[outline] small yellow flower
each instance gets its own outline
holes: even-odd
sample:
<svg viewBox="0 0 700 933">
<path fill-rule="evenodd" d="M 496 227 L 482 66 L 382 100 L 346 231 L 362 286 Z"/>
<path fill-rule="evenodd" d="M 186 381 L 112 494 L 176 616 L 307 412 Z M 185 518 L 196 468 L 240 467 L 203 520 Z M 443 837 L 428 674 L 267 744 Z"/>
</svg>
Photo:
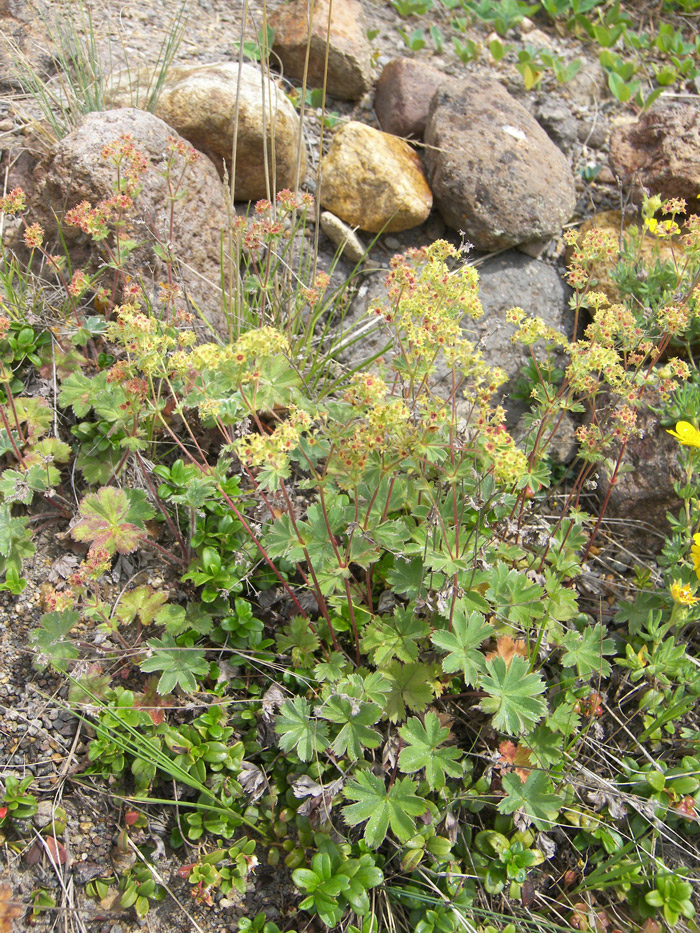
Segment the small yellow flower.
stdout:
<svg viewBox="0 0 700 933">
<path fill-rule="evenodd" d="M 693 534 L 693 543 L 691 546 L 691 556 L 696 574 L 700 580 L 700 534 Z"/>
<path fill-rule="evenodd" d="M 693 606 L 700 600 L 695 596 L 690 584 L 681 584 L 680 581 L 674 581 L 671 586 L 671 594 L 674 602 L 682 606 Z M 700 534 L 694 537 L 700 538 Z"/>
<path fill-rule="evenodd" d="M 677 439 L 683 446 L 689 446 L 700 447 L 700 431 L 687 421 L 681 421 L 676 424 L 675 430 L 670 429 L 667 432 Z"/>
</svg>

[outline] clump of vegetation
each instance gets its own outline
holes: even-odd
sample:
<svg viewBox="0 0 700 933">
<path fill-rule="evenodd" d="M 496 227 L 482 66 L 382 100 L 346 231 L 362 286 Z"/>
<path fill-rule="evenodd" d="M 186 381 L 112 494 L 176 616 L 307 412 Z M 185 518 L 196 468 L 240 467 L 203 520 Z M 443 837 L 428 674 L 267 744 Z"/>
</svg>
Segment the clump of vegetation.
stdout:
<svg viewBox="0 0 700 933">
<path fill-rule="evenodd" d="M 63 585 L 42 587 L 43 614 L 31 638 L 34 665 L 67 686 L 68 705 L 91 726 L 83 780 L 106 786 L 122 807 L 116 852 L 130 858 L 89 882 L 86 894 L 144 916 L 168 894 L 146 831 L 157 816 L 180 866 L 173 883 L 202 909 L 246 891 L 260 864 L 286 869 L 299 897 L 277 926 L 262 914 L 238 921 L 241 932 L 282 933 L 316 924 L 358 933 L 398 928 L 440 933 L 557 927 L 648 932 L 693 921 L 700 778 L 696 620 L 700 572 L 699 429 L 700 383 L 696 369 L 699 227 L 682 203 L 650 198 L 623 242 L 600 231 L 569 235 L 574 337 L 569 340 L 520 307 L 507 313 L 514 341 L 534 349 L 517 391 L 530 402 L 525 440 L 514 443 L 496 397 L 504 375 L 483 357 L 468 328 L 481 314 L 477 274 L 459 248 L 443 240 L 392 259 L 386 297 L 368 310 L 384 350 L 350 368 L 339 353 L 359 337 L 342 331 L 342 296 L 300 243 L 313 198 L 286 190 L 230 223 L 225 333 L 215 333 L 192 314 L 178 281 L 178 260 L 159 243 L 167 279 L 157 293 L 125 274 L 135 243 L 127 234 L 147 163 L 132 139 L 122 136 L 103 151 L 115 174 L 115 194 L 99 203 L 72 205 L 63 220 L 95 241 L 103 262 L 77 268 L 62 238 L 49 244 L 18 189 L 0 199 L 0 210 L 23 223 L 23 249 L 3 252 L 0 280 L 0 588 L 20 596 L 39 528 L 57 530 L 81 552 Z M 548 20 L 597 46 L 616 98 L 647 107 L 661 88 L 695 79 L 697 48 L 678 25 L 639 34 L 620 5 L 590 0 L 542 0 L 538 3 L 440 0 L 451 15 L 455 50 L 465 62 L 482 51 L 468 31 L 479 21 L 497 32 L 488 48 L 495 63 L 511 61 L 531 88 L 551 69 L 560 82 L 575 76 L 577 63 L 510 42 L 525 16 Z M 584 575 L 598 549 L 608 500 L 593 502 L 589 490 L 601 462 L 615 483 L 648 406 L 677 440 L 684 474 L 656 576 L 639 566 L 605 607 L 589 598 Z M 20 846 L 37 807 L 31 777 L 3 776 L 0 833 Z M 549 456 L 557 433 L 571 415 L 577 420 L 578 460 L 565 475 Z M 93 105 L 77 83 L 65 108 L 46 98 L 56 137 Z M 162 161 L 177 211 L 183 166 L 198 154 L 174 138 Z M 41 839 L 56 865 L 64 863 L 65 812 L 58 806 Z M 445 41 L 437 24 L 402 33 L 409 48 Z M 671 257 L 646 264 L 639 245 L 644 237 L 673 244 Z M 429 0 L 393 0 L 402 17 L 428 16 L 438 8 Z M 112 570 L 128 554 L 138 569 L 122 589 L 115 588 Z M 55 906 L 43 887 L 32 895 L 32 921 Z M 36 392 L 36 377 L 50 373 L 56 390 L 50 399 Z M 263 33 L 241 53 L 263 58 L 270 38 Z M 601 265 L 613 266 L 614 294 L 599 283 Z M 695 1 L 666 3 L 671 12 L 693 13 Z M 159 587 L 145 572 L 156 565 L 167 583 Z M 303 106 L 324 103 L 309 91 Z"/>
<path fill-rule="evenodd" d="M 72 470 L 82 496 L 69 535 L 88 549 L 62 589 L 44 588 L 45 613 L 32 638 L 37 666 L 50 666 L 70 683 L 70 702 L 94 727 L 87 771 L 130 801 L 120 845 L 171 800 L 170 846 L 183 853 L 182 875 L 199 905 L 245 887 L 259 862 L 287 866 L 301 897 L 297 906 L 329 927 L 378 930 L 393 916 L 423 932 L 507 923 L 608 924 L 630 930 L 655 917 L 673 925 L 693 915 L 688 869 L 664 863 L 660 841 L 669 837 L 688 847 L 697 833 L 698 739 L 691 717 L 700 683 L 688 640 L 699 560 L 687 549 L 700 515 L 694 494 L 700 433 L 687 406 L 675 432 L 685 451 L 684 507 L 664 553 L 666 584 L 642 588 L 603 617 L 580 596 L 577 583 L 604 516 L 584 513 L 580 498 L 597 462 L 611 455 L 615 477 L 650 389 L 660 390 L 671 413 L 694 397 L 689 362 L 668 357 L 669 342 L 692 332 L 696 285 L 678 268 L 675 303 L 649 301 L 642 315 L 596 291 L 590 272 L 601 259 L 617 260 L 620 245 L 597 230 L 570 240 L 574 316 L 591 322 L 571 341 L 516 308 L 508 316 L 515 340 L 568 355 L 565 370 L 532 362 L 530 430 L 523 450 L 514 444 L 492 399 L 502 379 L 469 339 L 469 320 L 480 316 L 476 272 L 447 241 L 394 258 L 387 279 L 389 297 L 369 310 L 394 354 L 347 372 L 333 366 L 328 278 L 300 273 L 282 308 L 269 299 L 289 284 L 290 241 L 308 206 L 306 198 L 283 191 L 233 228 L 244 288 L 228 300 L 231 337 L 203 338 L 173 283 L 156 304 L 125 273 L 124 222 L 137 201 L 144 164 L 132 140 L 123 137 L 104 151 L 122 177 L 118 207 L 84 204 L 69 213 L 111 256 L 103 271 L 75 269 L 48 321 L 26 319 L 20 295 L 42 292 L 33 261 L 54 259 L 37 224 L 25 224 L 28 263 L 6 255 L 3 279 L 1 541 L 5 589 L 23 591 L 22 563 L 33 551 L 31 516 L 65 529 L 74 512 L 63 483 Z M 133 869 L 90 883 L 96 897 L 118 884 L 121 904 L 143 916 L 164 893 L 143 849 Z M 142 552 L 163 563 L 188 594 L 182 599 L 135 579 L 116 597 L 107 575 L 118 555 Z M 579 473 L 554 494 L 548 450 L 564 414 L 583 412 Z M 54 405 L 24 389 L 51 353 L 59 385 Z M 163 169 L 175 175 L 189 151 L 174 142 Z M 25 200 L 18 190 L 1 200 L 3 211 L 23 217 Z M 25 786 L 7 784 L 6 808 L 26 806 Z M 697 225 L 692 217 L 683 227 L 687 254 L 698 252 Z M 268 929 L 263 915 L 240 928 Z M 101 632 L 99 650 L 84 633 Z M 196 863 L 184 854 L 197 843 Z"/>
<path fill-rule="evenodd" d="M 455 53 L 464 64 L 478 59 L 486 52 L 496 66 L 511 64 L 520 74 L 527 90 L 537 87 L 548 74 L 562 84 L 572 80 L 583 66 L 580 57 L 567 60 L 548 49 L 527 43 L 523 22 L 527 18 L 543 25 L 554 25 L 558 31 L 596 50 L 600 64 L 605 71 L 610 92 L 619 102 L 632 104 L 638 108 L 648 108 L 666 88 L 686 88 L 694 94 L 694 83 L 700 73 L 700 42 L 687 17 L 697 13 L 697 0 L 668 0 L 660 5 L 648 19 L 643 19 L 632 9 L 610 0 L 470 0 L 392 0 L 392 5 L 403 19 L 421 18 L 423 25 L 398 29 L 406 48 L 416 52 L 430 45 L 438 52 L 444 51 L 446 30 Z M 483 39 L 483 26 L 498 35 Z"/>
</svg>

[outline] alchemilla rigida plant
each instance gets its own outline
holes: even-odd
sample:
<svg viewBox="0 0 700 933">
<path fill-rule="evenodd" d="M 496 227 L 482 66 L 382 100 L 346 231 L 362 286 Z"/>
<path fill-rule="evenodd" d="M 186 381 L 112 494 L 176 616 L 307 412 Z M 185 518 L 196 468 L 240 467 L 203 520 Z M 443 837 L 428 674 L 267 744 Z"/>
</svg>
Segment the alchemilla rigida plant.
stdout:
<svg viewBox="0 0 700 933">
<path fill-rule="evenodd" d="M 48 249 L 38 225 L 24 225 L 25 259 L 6 254 L 3 272 L 0 551 L 5 589 L 21 594 L 35 517 L 84 549 L 61 587 L 45 586 L 41 623 L 31 638 L 37 666 L 51 666 L 68 684 L 68 701 L 94 730 L 85 771 L 129 804 L 119 845 L 137 845 L 145 862 L 91 884 L 96 897 L 118 884 L 122 906 L 143 915 L 164 895 L 140 832 L 164 806 L 171 848 L 182 855 L 181 879 L 203 907 L 250 884 L 259 863 L 286 866 L 299 895 L 284 928 L 311 915 L 330 928 L 380 931 L 396 921 L 424 933 L 552 923 L 592 930 L 689 921 L 694 911 L 686 868 L 663 861 L 666 839 L 690 853 L 697 832 L 698 734 L 691 718 L 700 683 L 687 637 L 694 610 L 693 567 L 679 543 L 665 554 L 672 579 L 659 589 L 639 572 L 637 597 L 611 606 L 584 600 L 579 582 L 598 546 L 605 509 L 589 515 L 595 465 L 607 457 L 613 484 L 648 399 L 687 400 L 694 367 L 668 355 L 669 343 L 693 324 L 695 283 L 645 320 L 595 287 L 591 271 L 600 258 L 616 259 L 618 244 L 599 232 L 571 238 L 574 336 L 568 340 L 519 307 L 507 314 L 514 340 L 533 347 L 531 411 L 523 444 L 514 443 L 497 398 L 505 374 L 488 364 L 468 324 L 481 315 L 477 273 L 457 248 L 442 240 L 392 259 L 385 298 L 367 312 L 385 341 L 385 350 L 366 364 L 344 369 L 330 334 L 340 297 L 292 245 L 312 202 L 286 191 L 232 222 L 230 241 L 241 287 L 229 298 L 227 335 L 216 335 L 187 303 L 178 281 L 178 257 L 157 241 L 166 279 L 153 294 L 126 270 L 137 245 L 130 230 L 146 162 L 128 138 L 104 150 L 117 178 L 113 198 L 75 207 L 65 217 L 99 243 L 106 263 L 76 270 Z M 580 465 L 566 478 L 549 453 L 563 419 L 584 414 L 578 428 Z M 175 142 L 163 162 L 176 211 L 182 162 L 195 156 Z M 33 375 L 50 367 L 57 387 L 52 401 L 31 391 Z M 138 569 L 148 554 L 173 585 L 156 588 Z M 138 568 L 125 587 L 115 590 L 112 572 L 123 554 Z M 22 216 L 25 199 L 16 191 L 2 200 L 4 213 Z M 698 515 L 693 491 L 686 496 L 684 543 Z M 687 416 L 676 431 L 690 452 L 688 489 L 695 466 Z M 241 922 L 240 929 L 268 929 L 262 917 Z M 47 309 L 27 319 L 25 297 Z M 689 221 L 685 235 L 692 253 L 698 229 Z"/>
</svg>

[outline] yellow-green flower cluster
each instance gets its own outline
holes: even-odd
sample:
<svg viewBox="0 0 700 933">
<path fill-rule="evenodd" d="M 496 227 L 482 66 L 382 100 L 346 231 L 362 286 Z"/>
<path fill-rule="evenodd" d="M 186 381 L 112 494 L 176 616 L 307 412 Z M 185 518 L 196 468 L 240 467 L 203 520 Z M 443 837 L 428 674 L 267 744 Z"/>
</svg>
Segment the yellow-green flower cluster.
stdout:
<svg viewBox="0 0 700 933">
<path fill-rule="evenodd" d="M 524 346 L 528 346 L 542 340 L 567 350 L 570 344 L 564 335 L 548 325 L 541 319 L 537 317 L 528 317 L 522 308 L 516 307 L 506 312 L 506 322 L 519 327 L 510 339 L 514 343 L 518 343 Z"/>
<path fill-rule="evenodd" d="M 627 381 L 627 375 L 618 353 L 614 348 L 583 340 L 573 344 L 571 348 L 571 360 L 566 372 L 566 377 L 573 391 L 587 393 L 594 392 L 602 382 L 615 389 L 621 389 Z"/>
<path fill-rule="evenodd" d="M 497 481 L 506 486 L 513 486 L 527 471 L 528 464 L 526 456 L 516 445 L 509 433 L 503 428 L 490 429 L 486 428 L 483 432 L 481 440 L 482 448 L 492 462 L 494 475 Z"/>
<path fill-rule="evenodd" d="M 474 268 L 463 263 L 451 270 L 446 262 L 459 259 L 461 252 L 445 241 L 439 240 L 420 250 L 409 250 L 406 255 L 393 258 L 388 279 L 389 297 L 393 307 L 392 312 L 384 315 L 396 328 L 409 364 L 426 364 L 431 367 L 440 351 L 457 346 L 462 337 L 460 322 L 466 315 L 476 319 L 484 313 L 478 295 L 478 276 Z"/>
<path fill-rule="evenodd" d="M 136 300 L 123 304 L 115 309 L 115 318 L 108 327 L 107 332 L 109 338 L 125 347 L 131 360 L 145 376 L 161 375 L 170 369 L 169 355 L 177 345 L 177 340 L 173 331 L 166 328 L 153 316 L 143 311 Z"/>
<path fill-rule="evenodd" d="M 682 304 L 680 305 L 671 305 L 665 306 L 658 311 L 657 318 L 660 329 L 664 332 L 673 336 L 681 334 L 687 329 L 691 321 L 692 316 L 687 305 Z"/>
<path fill-rule="evenodd" d="M 629 309 L 620 304 L 609 305 L 606 297 L 600 293 L 594 293 L 603 299 L 597 303 L 593 321 L 586 329 L 585 336 L 591 345 L 630 350 L 638 348 L 644 339 L 644 330 L 640 328 L 636 319 Z"/>
<path fill-rule="evenodd" d="M 256 366 L 263 359 L 280 355 L 289 355 L 289 346 L 287 338 L 273 327 L 263 327 L 244 333 L 234 344 L 222 344 L 214 342 L 204 343 L 193 347 L 188 353 L 184 351 L 193 344 L 188 332 L 178 336 L 179 349 L 171 354 L 168 361 L 168 369 L 171 373 L 182 376 L 192 373 L 200 374 L 206 381 L 207 376 L 226 375 L 244 384 L 259 375 Z"/>
<path fill-rule="evenodd" d="M 375 405 L 386 397 L 388 390 L 385 380 L 373 373 L 355 373 L 352 377 L 348 388 L 345 394 L 345 400 L 356 407 Z"/>
<path fill-rule="evenodd" d="M 234 448 L 241 459 L 251 467 L 265 467 L 283 470 L 287 467 L 290 454 L 298 446 L 302 433 L 310 427 L 311 419 L 307 412 L 295 408 L 290 410 L 288 418 L 278 424 L 270 434 L 249 434 L 235 442 Z"/>
</svg>

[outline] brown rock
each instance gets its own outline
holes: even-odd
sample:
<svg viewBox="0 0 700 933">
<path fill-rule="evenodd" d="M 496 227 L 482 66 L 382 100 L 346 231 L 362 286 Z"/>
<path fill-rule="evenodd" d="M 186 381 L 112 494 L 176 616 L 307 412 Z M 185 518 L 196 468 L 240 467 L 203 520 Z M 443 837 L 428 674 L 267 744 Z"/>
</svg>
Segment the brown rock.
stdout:
<svg viewBox="0 0 700 933">
<path fill-rule="evenodd" d="M 383 70 L 375 90 L 375 110 L 383 131 L 402 137 L 423 138 L 429 113 L 430 104 L 439 86 L 451 80 L 449 76 L 425 62 L 400 57 L 388 63 Z"/>
<path fill-rule="evenodd" d="M 244 63 L 239 71 L 238 63 L 222 62 L 213 64 L 171 68 L 159 96 L 155 113 L 195 147 L 208 155 L 222 174 L 224 165 L 231 171 L 231 158 L 235 137 L 236 155 L 234 196 L 236 200 L 258 200 L 281 188 L 296 188 L 305 178 L 306 154 L 299 117 L 290 101 L 274 82 L 265 79 L 265 96 L 260 68 Z M 114 106 L 129 106 L 132 93 L 118 77 L 108 98 Z M 274 153 L 274 172 L 268 170 Z M 144 73 L 141 84 L 145 86 L 149 75 Z M 132 74 L 123 76 L 124 81 L 135 78 Z M 297 159 L 301 155 L 297 172 Z"/>
<path fill-rule="evenodd" d="M 481 78 L 468 78 L 458 84 L 440 87 L 432 101 L 425 137 L 428 174 L 437 207 L 448 226 L 463 231 L 474 246 L 481 250 L 499 249 L 549 237 L 557 233 L 573 212 L 575 204 L 575 183 L 568 161 L 530 114 L 496 82 Z"/>
<path fill-rule="evenodd" d="M 330 148 L 321 165 L 321 205 L 350 225 L 369 232 L 394 232 L 410 229 L 425 221 L 432 207 L 432 195 L 425 179 L 419 157 L 405 141 L 357 122 L 348 122 L 336 133 Z"/>
<path fill-rule="evenodd" d="M 658 414 L 649 405 L 656 407 L 662 404 L 657 392 L 638 412 L 638 425 L 642 433 L 628 441 L 623 463 L 632 469 L 628 472 L 620 471 L 612 488 L 610 483 L 611 473 L 607 467 L 600 467 L 598 478 L 598 492 L 601 502 L 610 493 L 605 518 L 617 520 L 614 525 L 614 536 L 627 541 L 635 554 L 641 544 L 657 553 L 668 529 L 667 512 L 677 512 L 681 504 L 673 488 L 674 482 L 682 480 L 685 475 L 679 464 L 679 445 L 660 424 Z M 614 464 L 616 452 L 610 456 Z"/>
<path fill-rule="evenodd" d="M 697 196 L 700 191 L 700 112 L 695 106 L 666 105 L 655 107 L 643 114 L 633 123 L 616 127 L 610 136 L 610 161 L 613 172 L 621 178 L 624 184 L 635 186 L 639 197 L 642 193 L 639 186 L 646 187 L 651 195 L 659 194 L 663 198 L 684 198 L 690 211 L 697 213 L 700 209 Z"/>
<path fill-rule="evenodd" d="M 165 267 L 154 251 L 149 231 L 154 230 L 163 241 L 170 238 L 175 255 L 184 264 L 175 268 L 177 281 L 214 325 L 226 331 L 220 311 L 219 271 L 221 234 L 228 221 L 226 194 L 213 164 L 205 157 L 184 166 L 178 156 L 177 173 L 182 176 L 180 189 L 187 196 L 175 203 L 172 230 L 170 234 L 171 203 L 167 182 L 162 173 L 170 136 L 179 139 L 170 127 L 154 115 L 136 109 L 126 108 L 88 114 L 77 128 L 57 144 L 48 158 L 38 166 L 36 188 L 29 206 L 31 219 L 41 222 L 50 237 L 57 232 L 56 218 L 61 219 L 67 210 L 86 200 L 93 205 L 113 194 L 115 168 L 102 157 L 102 147 L 130 133 L 137 149 L 146 156 L 148 165 L 141 179 L 142 189 L 136 203 L 134 221 L 127 226 L 126 235 L 138 240 L 140 245 L 130 254 L 126 269 L 139 279 L 145 278 L 150 269 L 154 288 L 145 287 L 156 296 L 158 283 L 166 280 Z M 62 224 L 62 234 L 70 248 L 74 267 L 92 261 L 93 265 L 101 264 L 103 253 L 75 227 Z"/>
<path fill-rule="evenodd" d="M 307 46 L 310 40 L 307 83 L 311 87 L 323 87 L 325 67 L 327 38 L 330 38 L 328 56 L 328 69 L 325 87 L 330 96 L 347 100 L 358 100 L 371 88 L 372 78 L 370 48 L 366 35 L 366 24 L 361 3 L 357 0 L 333 0 L 330 33 L 328 37 L 328 25 L 331 6 L 329 0 L 314 0 L 309 31 L 309 5 L 313 0 L 293 0 L 269 18 L 274 31 L 274 51 L 280 58 L 287 76 L 301 80 L 304 74 Z"/>
</svg>

